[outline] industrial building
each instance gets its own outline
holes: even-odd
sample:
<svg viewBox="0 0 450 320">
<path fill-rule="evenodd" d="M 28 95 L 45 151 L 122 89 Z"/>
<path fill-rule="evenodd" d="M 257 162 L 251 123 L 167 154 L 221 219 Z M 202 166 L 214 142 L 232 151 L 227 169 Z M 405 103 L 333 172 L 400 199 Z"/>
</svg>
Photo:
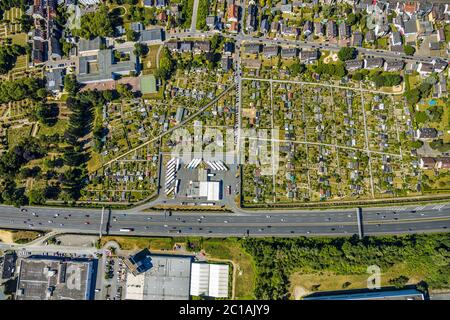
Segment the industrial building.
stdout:
<svg viewBox="0 0 450 320">
<path fill-rule="evenodd" d="M 138 274 L 130 272 L 127 274 L 125 299 L 130 300 L 188 300 L 190 295 L 190 291 L 191 257 L 162 255 L 151 255 L 146 258 L 150 262 L 150 267 L 147 271 Z"/>
<path fill-rule="evenodd" d="M 201 296 L 221 298 L 228 298 L 228 292 L 229 266 L 226 264 L 215 264 L 201 263 L 193 262 L 191 269 L 191 286 L 190 293 L 194 296 Z"/>
<path fill-rule="evenodd" d="M 96 272 L 96 260 L 40 257 L 21 258 L 19 262 L 17 286 L 15 300 L 88 300 L 93 299 L 95 286 Z"/>
</svg>

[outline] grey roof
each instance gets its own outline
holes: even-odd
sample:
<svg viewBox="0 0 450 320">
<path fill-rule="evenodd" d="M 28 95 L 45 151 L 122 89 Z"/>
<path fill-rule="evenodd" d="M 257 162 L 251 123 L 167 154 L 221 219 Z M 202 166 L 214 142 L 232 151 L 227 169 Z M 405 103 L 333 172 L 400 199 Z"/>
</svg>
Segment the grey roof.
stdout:
<svg viewBox="0 0 450 320">
<path fill-rule="evenodd" d="M 88 300 L 92 298 L 92 289 L 91 285 L 95 280 L 92 261 L 84 260 L 64 260 L 56 258 L 36 258 L 21 259 L 20 263 L 20 272 L 17 284 L 16 300 Z M 75 280 L 77 285 L 72 284 Z"/>
<path fill-rule="evenodd" d="M 300 53 L 300 59 L 303 60 L 309 61 L 310 60 L 317 60 L 319 55 L 317 50 L 309 51 L 302 50 Z"/>
<path fill-rule="evenodd" d="M 284 58 L 290 58 L 294 57 L 298 55 L 298 49 L 296 48 L 281 48 L 281 56 Z"/>
<path fill-rule="evenodd" d="M 277 56 L 279 51 L 279 47 L 277 46 L 264 46 L 263 50 L 263 54 L 267 57 L 270 57 Z"/>
<path fill-rule="evenodd" d="M 345 62 L 346 68 L 349 70 L 354 70 L 361 69 L 363 67 L 364 61 L 360 60 L 350 60 Z"/>
<path fill-rule="evenodd" d="M 52 69 L 54 70 L 50 71 L 45 74 L 46 80 L 46 86 L 47 90 L 52 91 L 61 91 L 63 88 L 63 82 L 64 70 L 62 69 Z"/>
<path fill-rule="evenodd" d="M 144 300 L 188 300 L 190 295 L 190 287 L 191 257 L 153 255 L 151 257 L 152 268 L 144 273 L 145 277 L 144 284 Z"/>
<path fill-rule="evenodd" d="M 91 40 L 89 39 L 81 39 L 79 43 L 79 52 L 91 51 L 100 49 L 102 43 L 102 39 L 99 37 L 98 37 Z"/>
<path fill-rule="evenodd" d="M 164 37 L 164 34 L 163 29 L 152 29 L 150 30 L 144 30 L 140 32 L 139 42 L 158 41 L 162 41 Z"/>
<path fill-rule="evenodd" d="M 253 43 L 249 43 L 251 44 L 246 44 L 244 47 L 246 53 L 259 53 L 261 50 L 261 45 L 259 44 Z"/>
<path fill-rule="evenodd" d="M 417 33 L 417 25 L 416 21 L 417 21 L 415 17 L 412 17 L 412 18 L 405 22 L 404 25 L 404 30 L 405 34 L 412 34 Z"/>
<path fill-rule="evenodd" d="M 143 24 L 140 22 L 131 22 L 130 27 L 130 29 L 134 31 L 135 32 L 140 32 L 144 30 Z"/>
<path fill-rule="evenodd" d="M 388 71 L 398 71 L 403 69 L 405 64 L 404 62 L 400 60 L 397 61 L 393 60 L 387 60 L 385 63 L 385 70 Z"/>
<path fill-rule="evenodd" d="M 352 45 L 355 46 L 360 47 L 362 46 L 363 36 L 361 32 L 354 32 L 352 36 Z"/>
<path fill-rule="evenodd" d="M 368 58 L 363 61 L 365 61 L 364 66 L 366 68 L 370 68 L 368 69 L 375 68 L 379 68 L 383 66 L 384 60 L 383 58 Z"/>
<path fill-rule="evenodd" d="M 79 57 L 79 65 L 77 78 L 79 82 L 83 83 L 107 81 L 109 80 L 113 80 L 119 75 L 124 75 L 128 74 L 132 71 L 136 71 L 137 62 L 137 58 L 132 48 L 116 49 L 117 51 L 128 54 L 130 59 L 126 61 L 115 61 L 112 49 L 100 50 L 97 55 L 84 57 Z M 91 71 L 89 66 L 94 63 L 97 63 L 97 71 Z"/>
</svg>

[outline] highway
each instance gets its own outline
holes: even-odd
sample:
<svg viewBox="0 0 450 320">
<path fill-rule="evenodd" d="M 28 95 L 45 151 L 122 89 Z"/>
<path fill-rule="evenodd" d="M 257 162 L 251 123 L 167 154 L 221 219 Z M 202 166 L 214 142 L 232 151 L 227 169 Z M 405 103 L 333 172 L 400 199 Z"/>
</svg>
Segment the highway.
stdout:
<svg viewBox="0 0 450 320">
<path fill-rule="evenodd" d="M 246 236 L 254 237 L 261 236 L 351 236 L 358 233 L 357 209 L 346 209 L 319 211 L 257 211 L 249 213 L 211 213 L 179 212 L 171 214 L 163 212 L 142 212 L 130 210 L 105 210 L 102 217 L 102 210 L 98 209 L 55 208 L 41 207 L 28 207 L 23 210 L 14 207 L 0 206 L 0 228 L 11 229 L 42 230 L 50 230 L 68 233 L 99 234 L 101 229 L 102 234 L 152 236 L 206 236 L 213 237 Z M 364 235 L 421 233 L 422 232 L 446 232 L 450 227 L 450 203 L 424 206 L 412 205 L 396 208 L 370 208 L 362 210 L 362 229 Z M 132 230 L 128 232 L 120 231 L 127 228 Z"/>
</svg>

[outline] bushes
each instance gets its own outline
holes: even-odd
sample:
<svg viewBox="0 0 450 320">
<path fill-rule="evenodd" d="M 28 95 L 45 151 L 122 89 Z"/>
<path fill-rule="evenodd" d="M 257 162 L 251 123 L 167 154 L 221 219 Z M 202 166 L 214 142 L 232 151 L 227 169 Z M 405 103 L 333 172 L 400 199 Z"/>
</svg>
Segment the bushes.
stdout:
<svg viewBox="0 0 450 320">
<path fill-rule="evenodd" d="M 22 100 L 26 98 L 36 99 L 38 90 L 41 86 L 39 80 L 31 78 L 24 78 L 13 81 L 0 81 L 0 103 L 6 103 L 10 101 L 18 101 Z"/>
<path fill-rule="evenodd" d="M 371 76 L 371 82 L 372 80 L 375 84 L 377 88 L 385 86 L 385 87 L 396 86 L 402 83 L 402 78 L 399 74 L 393 73 L 384 72 L 382 73 L 376 73 Z"/>
<path fill-rule="evenodd" d="M 352 60 L 356 58 L 357 54 L 357 50 L 355 48 L 351 47 L 343 47 L 339 50 L 338 54 L 338 58 L 342 61 Z"/>
<path fill-rule="evenodd" d="M 262 239 L 250 238 L 241 240 L 242 247 L 253 256 L 258 272 L 255 293 L 256 299 L 288 299 L 289 278 L 292 273 L 297 271 L 312 272 L 328 271 L 339 274 L 365 274 L 368 265 L 376 265 L 385 270 L 399 263 L 404 264 L 411 273 L 425 274 L 424 280 L 433 288 L 450 287 L 450 270 L 448 266 L 450 262 L 450 241 L 447 234 L 435 234 L 433 235 L 411 235 L 399 237 L 373 237 L 359 240 L 355 237 L 349 238 L 300 238 L 292 239 L 280 238 Z M 404 283 L 405 278 L 399 278 L 396 284 Z"/>
</svg>

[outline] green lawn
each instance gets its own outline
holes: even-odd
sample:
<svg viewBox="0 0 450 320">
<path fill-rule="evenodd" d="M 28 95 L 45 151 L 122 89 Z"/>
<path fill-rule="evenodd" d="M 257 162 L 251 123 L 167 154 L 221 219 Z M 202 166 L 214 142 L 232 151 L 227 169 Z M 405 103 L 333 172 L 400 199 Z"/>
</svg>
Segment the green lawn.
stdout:
<svg viewBox="0 0 450 320">
<path fill-rule="evenodd" d="M 47 135 L 52 135 L 56 133 L 63 135 L 65 130 L 66 130 L 68 124 L 68 120 L 63 119 L 59 119 L 54 126 L 49 127 L 41 124 L 39 127 L 38 135 L 42 136 Z"/>
<path fill-rule="evenodd" d="M 30 136 L 32 127 L 31 125 L 26 125 L 20 128 L 8 129 L 8 140 L 9 148 L 10 148 L 16 145 L 24 138 L 28 136 Z"/>
</svg>

